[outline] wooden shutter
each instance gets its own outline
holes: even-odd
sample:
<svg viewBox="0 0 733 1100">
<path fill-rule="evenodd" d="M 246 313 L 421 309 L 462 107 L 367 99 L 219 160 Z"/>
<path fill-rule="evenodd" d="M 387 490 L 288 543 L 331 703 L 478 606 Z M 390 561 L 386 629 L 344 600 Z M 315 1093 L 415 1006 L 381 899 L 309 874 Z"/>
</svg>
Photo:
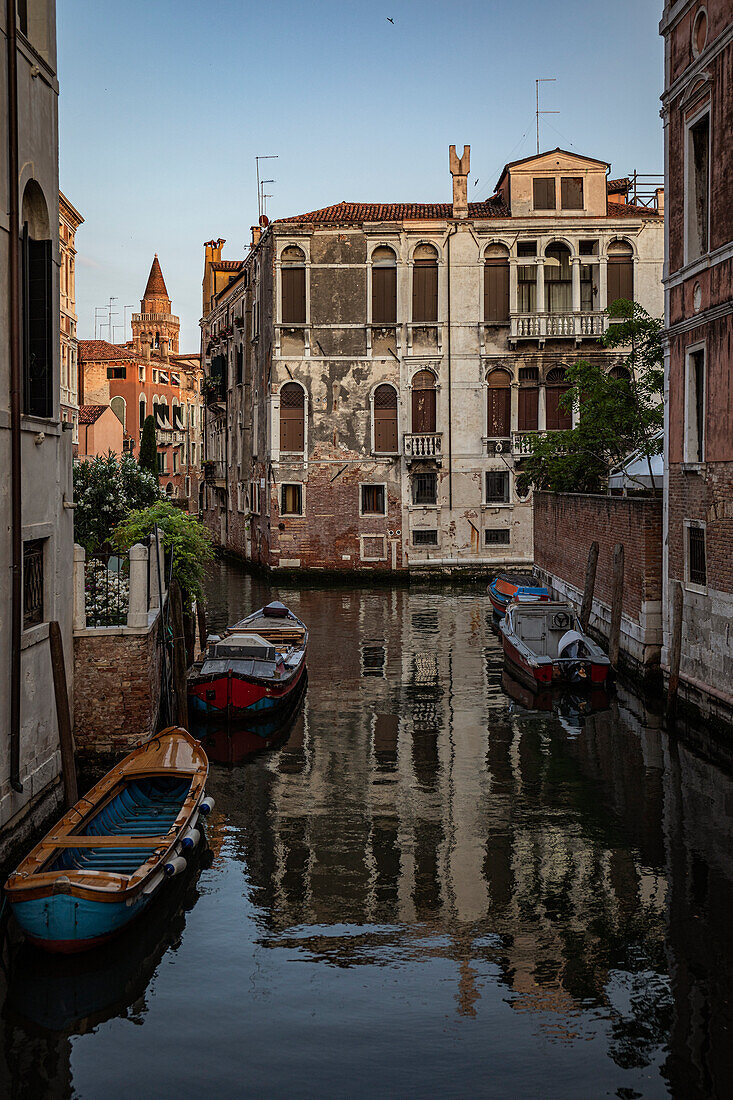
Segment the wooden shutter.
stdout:
<svg viewBox="0 0 733 1100">
<path fill-rule="evenodd" d="M 372 322 L 376 324 L 396 324 L 396 266 L 388 266 L 380 267 L 376 266 L 372 270 Z"/>
<path fill-rule="evenodd" d="M 413 269 L 413 303 L 412 318 L 413 322 L 435 323 L 438 318 L 438 269 L 437 262 L 433 260 L 416 260 Z"/>
<path fill-rule="evenodd" d="M 281 270 L 282 305 L 282 324 L 304 324 L 306 319 L 305 300 L 305 267 L 289 267 L 284 266 Z"/>
<path fill-rule="evenodd" d="M 545 179 L 536 177 L 533 181 L 533 205 L 535 210 L 554 210 L 556 207 L 555 184 L 554 178 Z"/>
<path fill-rule="evenodd" d="M 583 209 L 583 177 L 563 177 L 561 180 L 561 201 L 562 209 Z"/>
<path fill-rule="evenodd" d="M 498 322 L 503 323 L 509 321 L 509 264 L 504 260 L 488 260 L 485 265 L 484 304 L 484 318 L 486 322 Z"/>
<path fill-rule="evenodd" d="M 518 430 L 533 431 L 538 429 L 538 398 L 539 390 L 535 387 L 520 387 L 519 391 L 518 414 Z"/>
<path fill-rule="evenodd" d="M 389 385 L 382 385 L 376 388 L 374 396 L 374 444 L 376 453 L 395 453 L 398 448 L 397 410 L 397 395 L 395 389 Z"/>
<path fill-rule="evenodd" d="M 22 245 L 23 287 L 23 360 L 24 382 L 24 410 L 25 414 L 46 418 L 52 416 L 53 348 L 52 276 L 51 241 L 30 240 L 25 226 Z"/>
<path fill-rule="evenodd" d="M 288 383 L 280 390 L 280 450 L 286 452 L 302 452 L 304 448 L 304 394 L 302 388 L 294 383 Z"/>
<path fill-rule="evenodd" d="M 607 305 L 609 306 L 618 299 L 624 299 L 633 300 L 634 295 L 633 276 L 633 261 L 629 259 L 618 259 L 611 257 L 608 262 L 607 269 Z"/>
<path fill-rule="evenodd" d="M 564 430 L 572 428 L 572 414 L 561 408 L 559 403 L 561 398 L 570 387 L 548 386 L 546 390 L 546 424 L 547 430 Z"/>
<path fill-rule="evenodd" d="M 487 392 L 488 398 L 487 436 L 494 438 L 508 438 L 510 434 L 511 400 L 511 391 L 508 386 L 499 388 L 489 388 Z"/>
<path fill-rule="evenodd" d="M 436 394 L 434 389 L 412 389 L 412 433 L 434 433 L 436 429 Z"/>
</svg>

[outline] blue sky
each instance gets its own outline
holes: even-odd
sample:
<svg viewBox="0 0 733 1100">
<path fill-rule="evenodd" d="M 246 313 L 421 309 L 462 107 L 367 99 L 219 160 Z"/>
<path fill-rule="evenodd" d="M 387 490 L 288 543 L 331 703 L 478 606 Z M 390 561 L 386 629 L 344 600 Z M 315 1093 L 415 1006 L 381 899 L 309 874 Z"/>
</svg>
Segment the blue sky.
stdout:
<svg viewBox="0 0 733 1100">
<path fill-rule="evenodd" d="M 659 112 L 663 59 L 657 28 L 662 4 L 648 0 L 469 0 L 384 0 L 379 2 L 260 0 L 57 0 L 60 92 L 60 186 L 86 219 L 78 234 L 77 300 L 80 338 L 94 337 L 94 308 L 116 295 L 118 307 L 138 304 L 156 250 L 182 327 L 181 351 L 198 350 L 203 241 L 225 237 L 224 257 L 240 257 L 258 215 L 254 155 L 276 153 L 279 159 L 265 163 L 271 217 L 303 212 L 339 201 L 450 201 L 448 146 L 471 144 L 470 200 L 490 195 L 503 163 L 535 151 L 535 77 L 557 77 L 543 88 L 544 107 L 560 111 L 542 122 L 542 148 L 561 146 L 611 162 L 613 175 L 663 171 L 662 129 Z"/>
</svg>

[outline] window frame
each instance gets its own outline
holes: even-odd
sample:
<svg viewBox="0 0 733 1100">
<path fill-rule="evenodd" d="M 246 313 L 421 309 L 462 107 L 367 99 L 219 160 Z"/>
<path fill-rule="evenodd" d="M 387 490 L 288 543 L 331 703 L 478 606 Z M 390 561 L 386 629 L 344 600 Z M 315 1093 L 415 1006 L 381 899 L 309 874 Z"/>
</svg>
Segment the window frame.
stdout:
<svg viewBox="0 0 733 1100">
<path fill-rule="evenodd" d="M 411 507 L 418 508 L 438 508 L 438 476 L 436 471 L 418 471 L 413 473 L 410 482 L 410 495 Z M 429 501 L 421 501 L 417 499 L 417 488 L 419 481 L 424 478 L 432 478 L 435 488 L 434 499 Z"/>
<path fill-rule="evenodd" d="M 708 99 L 693 116 L 684 121 L 683 170 L 683 256 L 684 266 L 701 260 L 710 252 L 711 224 L 712 103 Z M 697 193 L 694 186 L 695 172 L 693 141 L 693 131 L 707 118 L 708 135 L 707 164 L 706 225 L 706 240 L 700 243 L 700 250 L 693 255 L 691 245 L 691 230 L 692 220 L 695 215 L 692 200 Z"/>
<path fill-rule="evenodd" d="M 484 546 L 511 546 L 511 527 L 497 527 L 495 528 L 484 528 Z M 498 534 L 502 534 L 506 533 L 507 537 L 502 539 L 492 540 L 488 539 L 489 533 Z"/>
<path fill-rule="evenodd" d="M 49 539 L 41 537 L 42 538 L 23 539 L 22 586 L 23 598 L 22 631 L 32 630 L 46 622 L 46 545 Z M 27 608 L 27 560 L 31 552 L 40 563 L 40 606 L 32 612 L 30 619 Z"/>
<path fill-rule="evenodd" d="M 281 482 L 279 486 L 279 514 L 282 517 L 295 518 L 302 518 L 305 514 L 305 484 L 302 482 L 289 482 Z M 284 507 L 284 489 L 299 489 L 299 495 L 300 511 L 286 511 Z"/>
<path fill-rule="evenodd" d="M 439 532 L 437 528 L 419 528 L 411 530 L 410 537 L 413 549 L 422 550 L 439 547 Z M 415 536 L 422 534 L 427 535 L 435 535 L 435 540 L 418 543 Z"/>
<path fill-rule="evenodd" d="M 502 507 L 511 506 L 511 483 L 510 472 L 505 469 L 492 469 L 484 471 L 484 484 L 483 503 L 485 507 Z M 489 495 L 489 478 L 502 478 L 504 487 L 502 498 L 491 498 Z"/>
<path fill-rule="evenodd" d="M 359 483 L 359 516 L 365 518 L 386 517 L 388 508 L 387 493 L 387 483 L 364 482 L 366 483 Z M 364 489 L 382 489 L 382 495 L 383 511 L 364 511 Z"/>
<path fill-rule="evenodd" d="M 557 185 L 555 176 L 532 177 L 532 210 L 537 211 L 548 212 L 557 210 Z M 537 184 L 552 184 L 552 205 L 537 205 Z"/>
<path fill-rule="evenodd" d="M 706 446 L 707 440 L 706 423 L 707 401 L 707 350 L 705 341 L 699 341 L 685 348 L 684 373 L 683 440 L 683 465 L 697 467 L 706 461 Z M 702 424 L 698 418 L 697 383 L 697 367 L 695 371 L 695 383 L 693 387 L 692 368 L 693 359 L 702 354 L 703 381 L 702 398 Z M 695 445 L 694 449 L 697 453 L 693 454 L 689 429 L 694 426 L 695 432 Z M 694 421 L 690 418 L 694 411 Z M 699 438 L 702 427 L 702 439 Z"/>
<path fill-rule="evenodd" d="M 707 526 L 705 521 L 687 518 L 683 521 L 684 539 L 683 547 L 685 588 L 696 593 L 707 594 L 708 589 L 707 534 Z M 703 558 L 705 569 L 705 584 L 691 579 L 691 543 L 690 533 L 692 529 L 702 531 Z"/>
<path fill-rule="evenodd" d="M 373 388 L 370 394 L 371 426 L 371 454 L 395 456 L 400 454 L 400 397 L 398 388 L 394 383 L 387 381 L 380 381 Z M 391 450 L 381 450 L 377 449 L 376 413 L 377 409 L 376 400 L 377 391 L 384 386 L 388 386 L 393 390 L 395 397 L 395 448 Z M 378 418 L 388 420 L 387 416 Z"/>
<path fill-rule="evenodd" d="M 560 198 L 561 200 L 560 207 L 561 211 L 574 210 L 584 211 L 585 207 L 585 199 L 584 176 L 561 176 L 560 183 Z M 566 194 L 566 184 L 579 183 L 580 187 L 580 205 L 566 205 L 565 200 Z"/>
</svg>

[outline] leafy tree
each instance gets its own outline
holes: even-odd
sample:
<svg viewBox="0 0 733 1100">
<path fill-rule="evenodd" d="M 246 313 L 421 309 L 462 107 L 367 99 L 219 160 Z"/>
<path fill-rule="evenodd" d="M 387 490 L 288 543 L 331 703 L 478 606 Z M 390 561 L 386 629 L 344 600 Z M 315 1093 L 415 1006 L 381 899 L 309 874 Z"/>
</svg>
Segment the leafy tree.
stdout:
<svg viewBox="0 0 733 1100">
<path fill-rule="evenodd" d="M 138 463 L 141 468 L 147 470 L 157 478 L 158 476 L 158 464 L 155 422 L 154 416 L 148 415 L 145 419 L 143 426 Z"/>
<path fill-rule="evenodd" d="M 98 456 L 75 465 L 73 470 L 75 507 L 74 516 L 74 539 L 90 553 L 109 541 L 113 530 L 123 521 L 130 511 L 151 506 L 160 496 L 158 479 L 140 467 L 132 456 L 125 454 L 119 457 L 110 451 L 107 456 Z"/>
<path fill-rule="evenodd" d="M 166 551 L 172 555 L 172 575 L 179 583 L 188 609 L 193 599 L 203 598 L 203 580 L 207 563 L 212 560 L 213 554 L 209 532 L 196 518 L 164 500 L 159 500 L 150 507 L 131 513 L 116 529 L 113 536 L 113 543 L 120 551 L 126 551 L 134 544 L 142 541 L 153 532 L 156 523 L 161 534 Z"/>
<path fill-rule="evenodd" d="M 610 468 L 624 462 L 633 451 L 649 460 L 662 450 L 663 408 L 663 352 L 661 339 L 662 321 L 651 317 L 638 303 L 618 299 L 608 310 L 610 317 L 617 318 L 603 337 L 603 346 L 625 353 L 618 363 L 625 368 L 625 377 L 617 377 L 607 372 L 602 364 L 581 360 L 567 369 L 566 375 L 570 386 L 559 402 L 567 412 L 579 407 L 580 417 L 574 428 L 531 438 L 530 453 L 517 480 L 518 491 L 525 494 L 531 487 L 560 492 L 597 492 L 605 490 Z"/>
</svg>

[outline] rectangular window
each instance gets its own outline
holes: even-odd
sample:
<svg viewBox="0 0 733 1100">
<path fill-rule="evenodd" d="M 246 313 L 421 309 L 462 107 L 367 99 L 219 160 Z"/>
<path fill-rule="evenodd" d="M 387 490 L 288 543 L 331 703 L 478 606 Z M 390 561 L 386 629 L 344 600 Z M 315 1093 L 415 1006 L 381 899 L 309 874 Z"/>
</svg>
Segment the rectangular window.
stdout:
<svg viewBox="0 0 733 1100">
<path fill-rule="evenodd" d="M 305 267 L 288 267 L 281 268 L 282 308 L 282 323 L 296 325 L 305 324 L 306 316 L 305 289 Z M 255 331 L 259 331 L 256 326 Z"/>
<path fill-rule="evenodd" d="M 533 178 L 533 206 L 535 210 L 556 210 L 556 203 L 555 178 Z"/>
<path fill-rule="evenodd" d="M 416 260 L 413 269 L 413 305 L 412 318 L 413 322 L 437 322 L 438 316 L 438 266 L 434 260 Z"/>
<path fill-rule="evenodd" d="M 699 526 L 688 526 L 687 530 L 688 540 L 688 581 L 692 584 L 698 585 L 703 587 L 707 585 L 706 558 L 705 529 Z"/>
<path fill-rule="evenodd" d="M 486 503 L 509 503 L 509 471 L 487 471 L 485 475 L 485 499 Z"/>
<path fill-rule="evenodd" d="M 377 324 L 394 324 L 396 320 L 396 267 L 394 264 L 389 266 L 374 266 L 372 270 L 372 323 Z"/>
<path fill-rule="evenodd" d="M 708 252 L 709 220 L 709 157 L 710 131 L 709 114 L 707 114 L 688 129 L 686 157 L 686 189 L 685 202 L 686 262 L 690 262 Z"/>
<path fill-rule="evenodd" d="M 169 380 L 168 379 L 168 372 L 161 370 L 159 372 L 159 380 L 160 384 L 168 385 Z"/>
<path fill-rule="evenodd" d="M 418 505 L 433 505 L 437 503 L 437 474 L 432 472 L 415 474 L 412 480 L 412 503 Z"/>
<path fill-rule="evenodd" d="M 126 367 L 107 367 L 107 379 L 126 379 Z"/>
<path fill-rule="evenodd" d="M 283 484 L 281 487 L 281 514 L 299 516 L 303 514 L 302 501 L 302 485 L 297 483 Z"/>
<path fill-rule="evenodd" d="M 139 381 L 145 383 L 145 368 L 139 365 L 138 369 L 138 373 Z"/>
<path fill-rule="evenodd" d="M 239 346 L 236 351 L 236 381 L 238 385 L 241 385 L 243 381 L 243 350 L 241 346 Z"/>
<path fill-rule="evenodd" d="M 27 223 L 24 228 L 22 246 L 22 317 L 23 399 L 23 410 L 26 415 L 48 418 L 53 415 L 53 356 L 54 352 L 53 331 L 53 311 L 51 241 L 35 241 L 29 238 Z"/>
<path fill-rule="evenodd" d="M 517 308 L 519 313 L 536 313 L 536 299 L 537 269 L 535 264 L 529 265 L 518 265 L 517 270 Z"/>
<path fill-rule="evenodd" d="M 619 299 L 634 300 L 633 259 L 612 256 L 608 258 L 607 273 L 607 307 Z"/>
<path fill-rule="evenodd" d="M 485 545 L 510 545 L 510 532 L 509 528 L 492 528 L 484 530 L 485 540 Z"/>
<path fill-rule="evenodd" d="M 687 353 L 686 362 L 685 422 L 684 443 L 684 462 L 704 462 L 705 440 L 705 348 L 698 348 Z"/>
<path fill-rule="evenodd" d="M 170 379 L 170 384 L 173 386 L 180 387 L 180 375 L 171 372 Z"/>
<path fill-rule="evenodd" d="M 488 260 L 485 266 L 484 301 L 484 320 L 489 323 L 507 323 L 509 319 L 509 264 L 504 260 Z"/>
<path fill-rule="evenodd" d="M 157 455 L 158 471 L 159 474 L 165 474 L 167 471 L 167 456 L 165 452 L 158 451 Z"/>
<path fill-rule="evenodd" d="M 375 515 L 384 516 L 386 513 L 386 499 L 385 486 L 381 484 L 362 484 L 360 488 L 361 490 L 361 511 L 362 515 Z"/>
<path fill-rule="evenodd" d="M 437 530 L 414 530 L 412 533 L 412 539 L 414 547 L 438 546 L 438 534 Z"/>
<path fill-rule="evenodd" d="M 561 205 L 563 210 L 583 210 L 583 177 L 563 177 L 561 180 Z"/>
<path fill-rule="evenodd" d="M 521 431 L 534 431 L 538 430 L 538 403 L 539 389 L 536 387 L 524 387 L 520 386 L 519 392 L 518 409 L 518 429 Z"/>
<path fill-rule="evenodd" d="M 158 384 L 158 370 L 153 368 L 152 373 L 152 379 L 154 384 Z"/>
<path fill-rule="evenodd" d="M 44 539 L 27 541 L 23 545 L 23 629 L 27 629 L 44 621 Z"/>
</svg>

